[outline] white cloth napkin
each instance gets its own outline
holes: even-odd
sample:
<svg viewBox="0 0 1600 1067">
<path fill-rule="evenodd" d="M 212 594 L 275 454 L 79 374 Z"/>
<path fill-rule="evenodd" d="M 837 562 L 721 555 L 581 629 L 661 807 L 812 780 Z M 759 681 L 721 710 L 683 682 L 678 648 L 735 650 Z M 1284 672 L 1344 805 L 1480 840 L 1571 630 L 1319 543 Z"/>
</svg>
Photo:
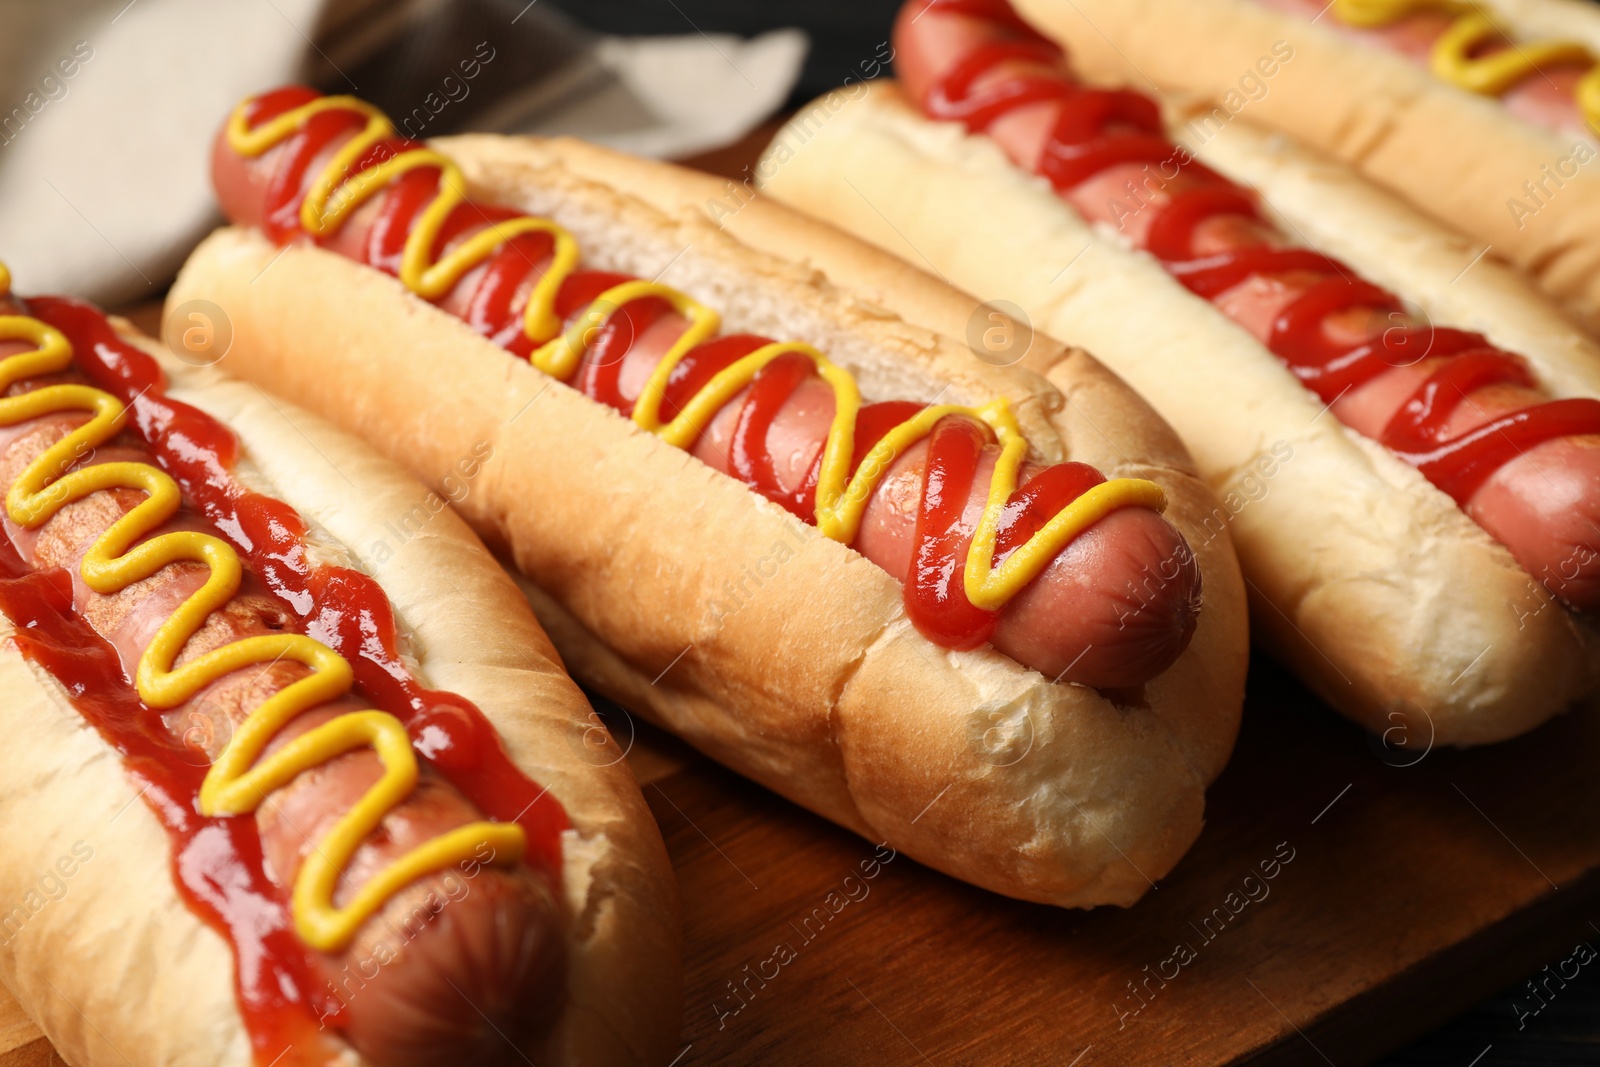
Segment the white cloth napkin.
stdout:
<svg viewBox="0 0 1600 1067">
<path fill-rule="evenodd" d="M 801 30 L 789 29 L 770 32 L 747 41 L 727 35 L 600 39 L 595 50 L 596 61 L 616 75 L 616 82 L 544 119 L 528 123 L 523 132 L 546 134 L 573 133 L 624 151 L 660 158 L 687 156 L 735 141 L 782 106 L 798 78 L 808 42 Z M 637 116 L 627 99 L 643 106 L 645 114 Z"/>
<path fill-rule="evenodd" d="M 195 241 L 217 220 L 208 162 L 212 139 L 231 108 L 247 94 L 323 71 L 336 63 L 318 25 L 331 20 L 323 0 L 0 0 L 0 258 L 11 266 L 19 292 L 69 292 L 111 305 L 158 296 Z M 797 80 L 807 41 L 798 30 L 776 31 L 748 41 L 723 35 L 584 40 L 583 66 L 589 73 L 555 94 L 536 91 L 546 71 L 516 43 L 529 26 L 513 30 L 508 19 L 504 38 L 489 30 L 487 47 L 499 49 L 493 62 L 526 78 L 527 86 L 484 112 L 475 104 L 474 128 L 575 134 L 628 150 L 662 157 L 692 154 L 738 138 L 779 107 Z M 392 4 L 369 23 L 404 23 Z"/>
</svg>

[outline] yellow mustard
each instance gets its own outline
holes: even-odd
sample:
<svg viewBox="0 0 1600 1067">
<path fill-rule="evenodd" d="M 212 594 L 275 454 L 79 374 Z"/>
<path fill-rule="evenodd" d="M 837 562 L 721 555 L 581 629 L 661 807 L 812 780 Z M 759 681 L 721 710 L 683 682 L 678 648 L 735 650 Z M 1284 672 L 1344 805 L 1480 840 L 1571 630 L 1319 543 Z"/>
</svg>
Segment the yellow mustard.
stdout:
<svg viewBox="0 0 1600 1067">
<path fill-rule="evenodd" d="M 1435 43 L 1430 55 L 1430 70 L 1438 77 L 1479 95 L 1499 96 L 1541 68 L 1562 63 L 1592 63 L 1574 92 L 1581 113 L 1592 128 L 1600 132 L 1600 64 L 1585 43 L 1571 40 L 1554 40 L 1520 43 L 1496 53 L 1474 57 L 1473 52 L 1502 33 L 1491 19 L 1468 0 L 1333 0 L 1334 15 L 1347 24 L 1363 28 L 1379 28 L 1391 24 L 1408 15 L 1428 10 L 1449 12 L 1458 16 Z"/>
<path fill-rule="evenodd" d="M 67 505 L 103 489 L 141 490 L 146 498 L 100 536 L 84 558 L 80 573 L 91 590 L 104 595 L 114 594 L 176 562 L 193 560 L 209 567 L 207 582 L 164 622 L 138 662 L 135 683 L 140 699 L 155 710 L 176 707 L 230 671 L 284 660 L 304 664 L 312 672 L 261 703 L 238 728 L 202 783 L 200 809 L 208 817 L 251 813 L 274 791 L 305 771 L 366 745 L 374 748 L 385 769 L 381 778 L 305 857 L 293 887 L 291 909 L 297 933 L 312 948 L 332 954 L 347 946 L 362 923 L 404 886 L 425 875 L 470 859 L 484 841 L 493 846 L 498 863 L 520 862 L 526 837 L 517 824 L 482 822 L 466 825 L 416 847 L 373 877 L 341 908 L 332 903 L 337 883 L 358 847 L 411 791 L 420 772 L 406 727 L 391 714 L 372 710 L 345 713 L 294 739 L 264 760 L 260 755 L 278 732 L 301 713 L 347 694 L 354 684 L 350 664 L 328 646 L 302 634 L 269 634 L 240 639 L 174 668 L 179 653 L 212 612 L 226 604 L 240 588 L 241 564 L 233 547 L 217 537 L 195 531 L 170 532 L 138 543 L 180 509 L 181 492 L 173 478 L 150 463 L 108 462 L 70 470 L 76 460 L 121 432 L 126 420 L 125 405 L 110 393 L 82 384 L 56 384 L 0 400 L 0 427 L 63 412 L 85 412 L 92 417 L 41 454 L 10 487 L 5 502 L 10 518 L 24 528 L 38 528 Z M 41 321 L 27 316 L 0 316 L 0 340 L 31 342 L 35 348 L 0 360 L 0 395 L 17 382 L 66 370 L 75 355 L 66 336 Z M 0 263 L 0 297 L 9 292 L 10 274 Z"/>
<path fill-rule="evenodd" d="M 554 308 L 561 283 L 578 268 L 579 250 L 573 237 L 553 220 L 525 217 L 491 224 L 432 263 L 432 252 L 447 217 L 466 197 L 465 178 L 453 160 L 431 148 L 408 149 L 352 176 L 349 170 L 375 143 L 394 136 L 394 127 L 379 109 L 352 96 L 322 97 L 250 128 L 248 99 L 232 113 L 225 133 L 230 147 L 241 156 L 254 159 L 294 135 L 311 116 L 328 111 L 351 111 L 367 118 L 365 127 L 341 147 L 312 180 L 299 211 L 302 229 L 316 238 L 334 233 L 358 206 L 403 173 L 426 166 L 439 169 L 438 195 L 421 213 L 402 250 L 399 278 L 409 290 L 428 300 L 441 297 L 504 242 L 529 231 L 549 233 L 554 241 L 553 260 L 531 293 L 524 314 L 524 331 L 537 346 L 529 358 L 542 371 L 564 381 L 571 377 L 608 317 L 629 302 L 650 296 L 666 300 L 689 324 L 656 366 L 634 407 L 633 422 L 678 448 L 689 448 L 723 405 L 747 385 L 766 364 L 786 353 L 800 353 L 815 362 L 819 376 L 832 387 L 837 406 L 824 447 L 816 498 L 816 525 L 825 536 L 848 545 L 855 537 L 871 493 L 897 457 L 931 432 L 937 420 L 948 415 L 970 415 L 989 425 L 1002 449 L 964 570 L 964 589 L 972 604 L 996 611 L 1024 588 L 1077 535 L 1115 509 L 1137 506 L 1164 509 L 1165 497 L 1159 486 L 1145 479 L 1117 478 L 1098 485 L 1063 509 L 997 568 L 993 566 L 998 527 L 1007 500 L 1015 490 L 1029 446 L 1003 398 L 979 408 L 957 405 L 932 406 L 891 430 L 866 456 L 852 477 L 849 470 L 861 397 L 853 376 L 809 345 L 790 341 L 766 344 L 715 375 L 670 423 L 659 422 L 660 405 L 673 369 L 692 348 L 718 333 L 721 318 L 714 310 L 657 281 L 630 280 L 603 291 L 564 333 Z"/>
</svg>

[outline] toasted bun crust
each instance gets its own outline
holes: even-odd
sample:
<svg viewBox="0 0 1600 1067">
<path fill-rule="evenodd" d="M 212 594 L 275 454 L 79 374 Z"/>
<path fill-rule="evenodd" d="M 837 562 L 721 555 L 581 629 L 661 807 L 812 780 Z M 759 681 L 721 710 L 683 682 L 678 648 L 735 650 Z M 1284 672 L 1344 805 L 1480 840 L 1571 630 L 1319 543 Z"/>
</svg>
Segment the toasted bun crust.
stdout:
<svg viewBox="0 0 1600 1067">
<path fill-rule="evenodd" d="M 1159 88 L 1189 93 L 1218 103 L 1234 92 L 1232 109 L 1358 168 L 1362 174 L 1478 240 L 1522 268 L 1592 330 L 1600 330 L 1600 167 L 1595 146 L 1571 135 L 1541 129 L 1513 115 L 1495 99 L 1481 97 L 1437 78 L 1405 58 L 1340 35 L 1328 15 L 1315 25 L 1249 0 L 1019 0 L 1014 5 L 1033 24 L 1068 47 L 1074 66 L 1093 81 Z M 1575 0 L 1489 0 L 1480 6 L 1516 36 L 1579 38 L 1600 54 L 1600 10 Z M 1245 101 L 1239 83 L 1281 41 L 1295 53 L 1267 80 L 1265 94 Z M 1563 159 L 1575 175 L 1558 174 L 1559 188 L 1544 176 Z M 1544 180 L 1547 193 L 1532 200 L 1523 185 Z M 1512 210 L 1512 200 L 1521 201 L 1532 213 Z"/>
<path fill-rule="evenodd" d="M 1132 705 L 1117 706 L 1091 689 L 1055 684 L 990 649 L 953 653 L 926 642 L 904 616 L 900 584 L 860 555 L 474 334 L 466 325 L 411 296 L 394 279 L 311 247 L 278 251 L 255 233 L 225 229 L 203 243 L 181 275 L 173 299 L 206 296 L 228 311 L 237 338 L 227 369 L 314 405 L 439 484 L 474 441 L 492 442 L 494 455 L 460 509 L 531 580 L 528 592 L 574 673 L 746 775 L 851 829 L 958 877 L 1012 896 L 1067 906 L 1133 902 L 1176 862 L 1200 830 L 1204 789 L 1225 763 L 1236 730 L 1246 656 L 1241 588 L 1225 537 L 1197 544 L 1208 600 L 1190 650 Z M 1158 480 L 1172 499 L 1168 516 L 1192 537 L 1214 503 L 1171 433 L 1113 377 L 1080 353 L 1062 362 L 1072 401 L 1033 374 L 979 366 L 962 347 L 838 290 L 817 273 L 751 249 L 691 211 L 667 215 L 625 192 L 628 165 L 645 168 L 643 181 L 699 191 L 682 171 L 659 164 L 626 164 L 526 140 L 480 138 L 449 143 L 479 195 L 554 218 L 575 234 L 590 264 L 666 280 L 720 308 L 727 329 L 805 339 L 856 373 L 866 394 L 972 401 L 1007 395 L 1043 459 L 1073 455 L 1115 473 Z M 772 207 L 790 223 L 791 257 L 820 229 Z"/>
<path fill-rule="evenodd" d="M 1514 736 L 1559 712 L 1596 684 L 1597 634 L 1562 608 L 1446 496 L 1382 448 L 1341 426 L 1261 345 L 1207 302 L 1182 289 L 1149 255 L 1128 252 L 1111 233 L 1094 231 L 1044 183 L 1011 165 L 992 142 L 922 118 L 890 82 L 816 103 L 777 136 L 761 169 L 766 189 L 911 259 L 927 258 L 957 286 L 1019 303 L 1044 330 L 1088 346 L 1138 389 L 1176 427 L 1219 494 L 1249 582 L 1257 633 L 1328 701 L 1374 731 L 1404 726 L 1410 743 L 1476 744 Z M 1321 213 L 1317 226 L 1358 269 L 1388 257 L 1384 273 L 1434 307 L 1436 321 L 1473 326 L 1534 356 L 1553 388 L 1587 393 L 1594 385 L 1588 347 L 1503 270 L 1474 279 L 1466 292 L 1452 293 L 1444 271 L 1460 245 L 1395 202 L 1382 207 L 1387 243 L 1361 248 L 1376 194 L 1331 166 L 1307 171 L 1287 146 L 1241 136 L 1215 164 L 1257 162 L 1249 178 L 1298 225 Z M 1501 307 L 1515 327 L 1501 332 Z M 1477 301 L 1470 316 L 1458 303 Z"/>
<path fill-rule="evenodd" d="M 410 512 L 430 494 L 401 469 L 321 420 L 211 371 L 188 367 L 150 341 L 170 378 L 170 394 L 223 420 L 240 438 L 240 478 L 290 504 L 309 522 L 315 556 L 362 569 L 382 581 L 420 679 L 471 699 L 492 722 L 517 765 L 561 801 L 573 824 L 564 837 L 569 960 L 568 999 L 540 1063 L 652 1064 L 666 1061 L 680 1028 L 681 976 L 676 884 L 652 817 L 615 744 L 597 755 L 589 731 L 592 712 L 514 586 L 463 522 L 447 509 L 435 513 L 418 535 L 399 540 L 386 524 Z M 117 755 L 74 709 L 56 680 L 23 658 L 10 640 L 11 622 L 0 615 L 0 728 L 9 740 L 0 749 L 0 897 L 8 909 L 24 901 L 77 842 L 93 852 L 66 884 L 67 896 L 27 915 L 19 930 L 0 939 L 0 976 L 66 1060 L 85 1067 L 249 1065 L 253 1058 L 234 998 L 233 961 L 225 941 L 189 911 L 174 887 L 168 838 Z"/>
</svg>

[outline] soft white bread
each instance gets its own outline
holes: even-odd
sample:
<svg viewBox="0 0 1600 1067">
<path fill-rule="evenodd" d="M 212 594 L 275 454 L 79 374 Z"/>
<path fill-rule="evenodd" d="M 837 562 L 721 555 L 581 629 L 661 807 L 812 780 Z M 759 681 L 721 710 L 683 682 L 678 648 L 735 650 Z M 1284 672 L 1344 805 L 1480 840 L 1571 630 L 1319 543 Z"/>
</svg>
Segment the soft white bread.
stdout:
<svg viewBox="0 0 1600 1067">
<path fill-rule="evenodd" d="M 446 508 L 403 541 L 386 525 L 426 500 L 429 491 L 367 446 L 246 384 L 186 366 L 160 350 L 173 395 L 230 425 L 241 442 L 240 478 L 291 505 L 309 522 L 315 558 L 358 568 L 377 578 L 392 602 L 412 667 L 426 684 L 467 696 L 489 717 L 516 765 L 563 803 L 573 825 L 563 836 L 569 956 L 567 1000 L 540 1064 L 645 1064 L 664 1063 L 680 1029 L 681 969 L 676 887 L 660 836 L 619 751 L 594 756 L 591 711 L 511 581 L 461 520 Z M 0 976 L 66 1061 L 84 1067 L 136 1064 L 188 1067 L 251 1064 L 251 1050 L 234 999 L 233 960 L 225 941 L 187 909 L 174 887 L 168 838 L 118 756 L 69 703 L 58 682 L 19 654 L 0 615 L 0 730 L 8 739 L 0 751 L 0 898 L 11 921 L 0 941 Z M 80 845 L 60 899 L 39 898 L 41 881 Z"/>
<path fill-rule="evenodd" d="M 826 121 L 780 131 L 761 170 L 764 188 L 787 202 L 816 212 L 914 262 L 929 261 L 956 285 L 1022 306 L 1040 328 L 1092 349 L 1174 424 L 1219 494 L 1252 592 L 1255 631 L 1329 702 L 1376 731 L 1404 725 L 1410 743 L 1474 744 L 1512 737 L 1559 712 L 1596 684 L 1598 635 L 1561 607 L 1447 497 L 1379 446 L 1346 429 L 1257 342 L 1214 307 L 1181 287 L 1148 254 L 1129 252 L 1113 232 L 1092 230 L 1047 184 L 1013 166 L 990 140 L 920 117 L 893 83 L 877 83 L 829 103 Z M 1476 327 L 1532 356 L 1539 373 L 1558 391 L 1594 392 L 1590 350 L 1503 269 L 1448 282 L 1472 258 L 1447 234 L 1379 194 L 1332 164 L 1308 170 L 1287 145 L 1247 137 L 1242 129 L 1214 154 L 1219 169 L 1235 163 L 1303 230 L 1314 222 L 1335 252 L 1428 305 L 1439 324 Z M 1387 242 L 1362 246 L 1367 210 L 1381 211 Z"/>
<path fill-rule="evenodd" d="M 308 403 L 387 450 L 435 485 L 476 441 L 491 442 L 495 453 L 460 510 L 531 579 L 528 593 L 574 674 L 684 737 L 715 758 L 832 820 L 956 876 L 1016 897 L 1070 906 L 1133 902 L 1176 862 L 1200 830 L 1204 789 L 1225 763 L 1237 726 L 1246 656 L 1241 585 L 1225 536 L 1204 540 L 1200 524 L 1216 505 L 1171 432 L 1117 380 L 1081 352 L 1062 362 L 1064 394 L 1030 373 L 980 366 L 964 348 L 843 291 L 798 264 L 828 231 L 774 206 L 789 225 L 785 261 L 746 246 L 692 211 L 664 213 L 564 163 L 563 150 L 528 140 L 478 139 L 451 143 L 475 194 L 555 219 L 575 235 L 590 265 L 662 279 L 720 310 L 727 329 L 809 341 L 857 375 L 865 394 L 966 402 L 1009 396 L 1041 458 L 1078 457 L 1116 475 L 1143 475 L 1164 485 L 1171 518 L 1198 548 L 1207 601 L 1192 645 L 1178 663 L 1121 706 L 1086 688 L 1055 684 L 990 649 L 952 653 L 928 643 L 905 618 L 900 583 L 855 552 L 476 335 L 466 325 L 411 296 L 394 279 L 311 247 L 279 251 L 253 232 L 222 230 L 198 248 L 174 289 L 174 300 L 205 296 L 227 310 L 236 334 L 225 368 Z M 643 164 L 646 185 L 702 189 L 676 167 Z M 833 235 L 865 258 L 881 255 Z"/>
<path fill-rule="evenodd" d="M 926 263 L 908 262 L 815 217 L 800 213 L 759 192 L 753 181 L 737 182 L 682 168 L 663 169 L 660 164 L 569 136 L 537 141 L 542 156 L 582 179 L 605 183 L 669 216 L 697 214 L 746 246 L 775 257 L 786 258 L 821 271 L 830 282 L 916 326 L 958 341 L 967 337 L 980 303 L 964 291 L 934 280 Z M 478 134 L 438 139 L 438 146 L 456 156 L 473 179 L 491 193 L 515 187 L 517 169 L 529 160 L 528 142 Z M 1026 353 L 1031 364 L 1054 365 L 1075 354 L 1068 346 L 1042 332 L 1033 332 Z"/>
<path fill-rule="evenodd" d="M 1210 138 L 1198 136 L 1189 120 L 1208 109 L 1191 98 L 1166 100 L 1168 121 L 1177 139 L 1205 164 L 1237 182 L 1266 192 L 1266 210 L 1287 232 L 1346 263 L 1367 278 L 1403 296 L 1432 323 L 1482 332 L 1498 345 L 1527 357 L 1542 387 L 1557 396 L 1600 396 L 1600 346 L 1517 270 L 1484 252 L 1481 245 L 1430 219 L 1345 166 L 1243 119 Z"/>
<path fill-rule="evenodd" d="M 1067 47 L 1074 67 L 1092 81 L 1184 92 L 1221 104 L 1208 126 L 1227 125 L 1234 113 L 1289 134 L 1345 163 L 1514 262 L 1591 329 L 1600 328 L 1600 153 L 1587 140 L 1542 129 L 1513 115 L 1499 102 L 1456 87 L 1409 60 L 1341 34 L 1329 14 L 1313 24 L 1251 0 L 1016 0 L 1015 6 L 1030 22 Z M 1479 6 L 1515 35 L 1577 37 L 1600 53 L 1600 9 L 1574 0 L 1491 0 Z M 1294 53 L 1265 79 L 1257 66 L 1281 41 Z M 1530 198 L 1525 182 L 1543 183 L 1544 192 Z M 1537 210 L 1515 210 L 1513 200 Z"/>
</svg>

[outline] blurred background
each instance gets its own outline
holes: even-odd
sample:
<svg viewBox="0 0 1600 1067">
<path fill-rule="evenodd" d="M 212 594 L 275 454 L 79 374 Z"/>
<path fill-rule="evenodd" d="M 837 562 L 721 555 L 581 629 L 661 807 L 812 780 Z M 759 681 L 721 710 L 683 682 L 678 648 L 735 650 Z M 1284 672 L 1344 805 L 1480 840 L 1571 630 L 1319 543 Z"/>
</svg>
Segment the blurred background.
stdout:
<svg viewBox="0 0 1600 1067">
<path fill-rule="evenodd" d="M 329 92 L 357 94 L 387 110 L 403 134 L 420 138 L 468 130 L 570 134 L 737 177 L 788 110 L 831 88 L 889 73 L 888 33 L 898 0 L 393 0 L 0 0 L 0 248 L 26 292 L 71 292 L 115 307 L 156 301 L 193 243 L 219 219 L 210 194 L 207 159 L 211 139 L 240 98 L 274 85 L 303 80 Z M 1600 1063 L 1600 971 L 1590 968 L 1533 1025 L 1518 1017 L 1523 982 L 1384 1062 L 1389 1067 L 1476 1067 Z"/>
<path fill-rule="evenodd" d="M 465 130 L 575 134 L 644 155 L 685 160 L 748 137 L 776 114 L 837 84 L 883 74 L 893 0 L 761 4 L 718 0 L 106 0 L 0 0 L 0 237 L 21 284 L 36 291 L 70 290 L 112 305 L 157 296 L 198 236 L 216 221 L 207 178 L 207 146 L 232 107 L 245 95 L 288 82 L 308 82 L 327 92 L 358 94 L 386 110 L 406 136 L 427 137 Z"/>
</svg>

